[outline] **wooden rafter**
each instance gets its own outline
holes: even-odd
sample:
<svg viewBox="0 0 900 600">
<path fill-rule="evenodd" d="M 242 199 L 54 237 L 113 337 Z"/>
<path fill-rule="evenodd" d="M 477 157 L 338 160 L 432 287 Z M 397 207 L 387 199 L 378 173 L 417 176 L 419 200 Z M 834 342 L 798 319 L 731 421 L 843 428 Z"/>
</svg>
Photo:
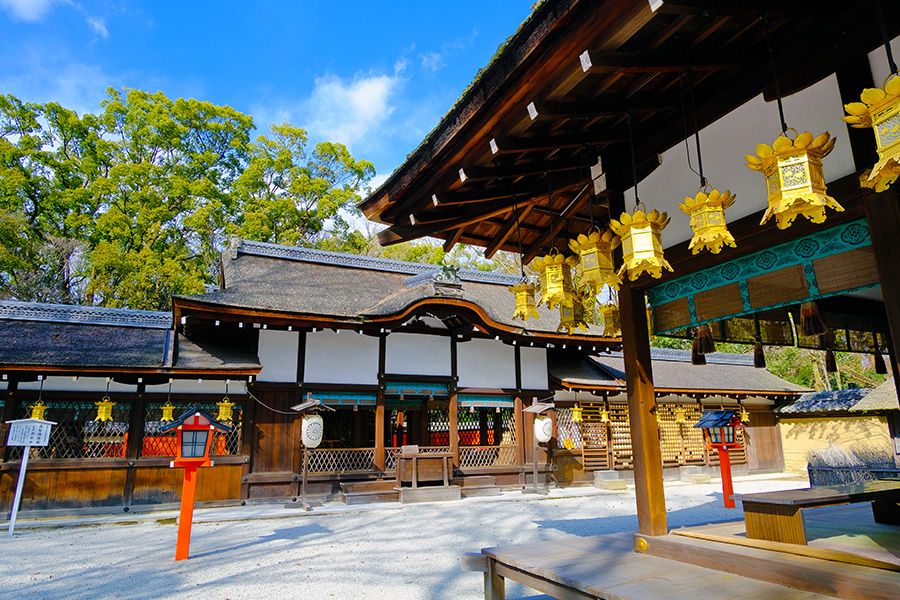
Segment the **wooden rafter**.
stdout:
<svg viewBox="0 0 900 600">
<path fill-rule="evenodd" d="M 557 149 L 600 146 L 612 143 L 627 141 L 627 136 L 622 135 L 616 136 L 585 134 L 567 134 L 561 135 L 525 137 L 492 138 L 489 143 L 492 153 L 496 155 L 501 154 L 541 151 L 549 151 Z"/>
<path fill-rule="evenodd" d="M 524 264 L 530 263 L 545 246 L 550 241 L 554 239 L 565 226 L 567 217 L 581 209 L 590 197 L 590 193 L 591 183 L 584 186 L 568 204 L 561 213 L 560 218 L 554 220 L 550 227 L 531 245 L 525 253 L 522 260 Z"/>
<path fill-rule="evenodd" d="M 746 55 L 719 51 L 712 55 L 696 53 L 681 55 L 667 51 L 631 52 L 607 52 L 599 50 L 586 50 L 579 57 L 582 70 L 587 73 L 607 73 L 612 72 L 635 73 L 648 73 L 698 71 L 714 71 L 735 68 L 746 65 L 751 58 Z"/>
<path fill-rule="evenodd" d="M 521 229 L 521 220 L 525 218 L 529 213 L 534 205 L 529 204 L 520 208 L 518 213 L 514 210 L 509 216 L 506 221 L 502 226 L 499 233 L 495 235 L 490 243 L 486 247 L 484 251 L 484 255 L 486 259 L 492 258 L 501 247 L 516 233 L 517 229 Z"/>
<path fill-rule="evenodd" d="M 658 99 L 652 104 L 624 99 L 612 99 L 608 100 L 596 100 L 572 102 L 556 101 L 533 101 L 526 106 L 528 113 L 532 121 L 544 118 L 565 119 L 610 117 L 618 117 L 625 116 L 628 112 L 641 113 L 651 113 L 674 110 L 678 109 L 678 105 L 673 103 L 660 103 Z"/>
</svg>

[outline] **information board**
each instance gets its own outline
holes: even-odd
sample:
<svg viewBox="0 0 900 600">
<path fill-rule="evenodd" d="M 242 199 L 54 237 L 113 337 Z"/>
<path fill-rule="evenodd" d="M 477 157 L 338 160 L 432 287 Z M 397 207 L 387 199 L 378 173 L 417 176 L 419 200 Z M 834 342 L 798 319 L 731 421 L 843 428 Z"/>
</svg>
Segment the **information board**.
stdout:
<svg viewBox="0 0 900 600">
<path fill-rule="evenodd" d="M 51 428 L 56 423 L 37 419 L 22 419 L 8 422 L 9 430 L 7 446 L 19 446 L 44 447 L 48 445 Z"/>
</svg>

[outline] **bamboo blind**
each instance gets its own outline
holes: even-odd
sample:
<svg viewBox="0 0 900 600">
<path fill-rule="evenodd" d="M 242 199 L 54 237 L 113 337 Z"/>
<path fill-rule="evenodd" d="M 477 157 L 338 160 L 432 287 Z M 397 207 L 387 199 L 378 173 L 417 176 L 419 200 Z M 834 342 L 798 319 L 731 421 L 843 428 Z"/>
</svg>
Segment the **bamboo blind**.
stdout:
<svg viewBox="0 0 900 600">
<path fill-rule="evenodd" d="M 716 319 L 725 316 L 742 312 L 743 308 L 743 301 L 741 295 L 739 283 L 734 283 L 698 293 L 694 296 L 695 309 L 698 320 L 703 321 Z"/>
<path fill-rule="evenodd" d="M 822 258 L 813 261 L 813 265 L 817 283 L 820 293 L 826 293 L 837 292 L 871 285 L 879 281 L 873 254 L 873 250 L 870 246 L 864 248 L 856 249 Z"/>
<path fill-rule="evenodd" d="M 788 267 L 753 277 L 747 280 L 750 303 L 752 307 L 762 307 L 795 302 L 805 299 L 808 295 L 808 287 L 802 265 L 794 265 Z"/>
</svg>

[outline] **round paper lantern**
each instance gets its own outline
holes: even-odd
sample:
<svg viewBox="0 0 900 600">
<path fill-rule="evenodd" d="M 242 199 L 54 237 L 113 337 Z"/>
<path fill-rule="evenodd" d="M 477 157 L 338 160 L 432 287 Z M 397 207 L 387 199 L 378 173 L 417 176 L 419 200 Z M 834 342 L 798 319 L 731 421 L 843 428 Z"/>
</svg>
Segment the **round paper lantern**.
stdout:
<svg viewBox="0 0 900 600">
<path fill-rule="evenodd" d="M 323 420 L 320 414 L 309 414 L 304 416 L 302 420 L 301 435 L 304 447 L 309 448 L 317 448 L 322 441 L 323 437 Z"/>
<path fill-rule="evenodd" d="M 540 443 L 547 443 L 552 437 L 553 427 L 552 420 L 548 417 L 536 417 L 534 424 L 534 435 L 536 440 Z"/>
</svg>

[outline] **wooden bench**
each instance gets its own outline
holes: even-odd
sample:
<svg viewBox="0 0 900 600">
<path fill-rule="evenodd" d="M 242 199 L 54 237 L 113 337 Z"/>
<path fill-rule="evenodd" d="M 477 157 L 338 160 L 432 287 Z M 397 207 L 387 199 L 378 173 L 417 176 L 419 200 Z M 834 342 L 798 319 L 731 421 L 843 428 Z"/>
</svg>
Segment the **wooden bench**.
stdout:
<svg viewBox="0 0 900 600">
<path fill-rule="evenodd" d="M 742 501 L 747 534 L 747 538 L 805 545 L 807 542 L 802 513 L 804 509 L 824 506 L 862 502 L 872 502 L 873 514 L 875 522 L 900 526 L 900 481 L 879 480 L 856 484 L 745 494 L 737 494 L 733 497 Z"/>
</svg>

